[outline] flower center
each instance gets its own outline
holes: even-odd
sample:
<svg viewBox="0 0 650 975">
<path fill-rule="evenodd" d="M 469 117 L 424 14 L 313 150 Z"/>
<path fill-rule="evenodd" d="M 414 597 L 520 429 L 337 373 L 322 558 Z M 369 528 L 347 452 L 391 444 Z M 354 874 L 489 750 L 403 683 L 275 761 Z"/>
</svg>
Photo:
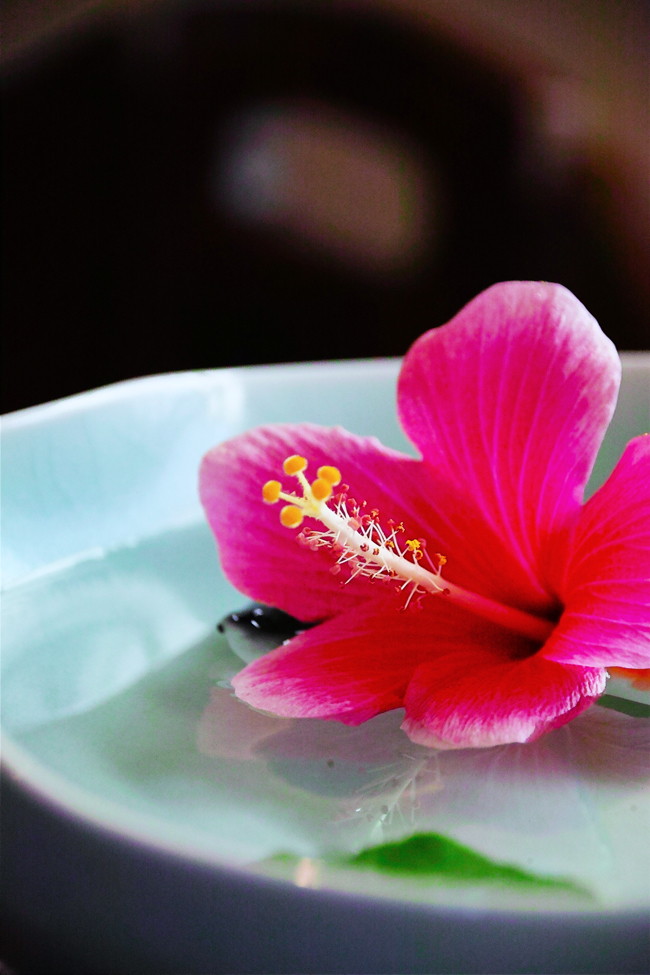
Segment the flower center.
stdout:
<svg viewBox="0 0 650 975">
<path fill-rule="evenodd" d="M 349 487 L 341 483 L 341 474 L 336 467 L 323 466 L 318 469 L 316 479 L 310 484 L 305 475 L 307 459 L 294 454 L 284 461 L 283 467 L 286 474 L 297 478 L 302 490 L 302 495 L 284 492 L 279 481 L 267 481 L 262 490 L 264 502 L 272 504 L 282 500 L 289 502 L 281 509 L 280 520 L 286 528 L 298 528 L 306 516 L 323 524 L 324 530 L 302 529 L 296 538 L 300 544 L 314 551 L 326 547 L 336 559 L 329 571 L 336 576 L 345 568 L 349 573 L 340 585 L 346 585 L 358 576 L 394 584 L 398 592 L 404 592 L 406 597 L 403 609 L 420 607 L 425 594 L 442 595 L 476 614 L 505 626 L 529 638 L 544 643 L 554 627 L 550 621 L 488 599 L 442 579 L 442 568 L 448 560 L 439 553 L 429 556 L 425 538 L 402 539 L 405 527 L 390 520 L 382 527 L 377 509 L 366 510 L 366 502 L 359 503 L 348 495 Z"/>
</svg>

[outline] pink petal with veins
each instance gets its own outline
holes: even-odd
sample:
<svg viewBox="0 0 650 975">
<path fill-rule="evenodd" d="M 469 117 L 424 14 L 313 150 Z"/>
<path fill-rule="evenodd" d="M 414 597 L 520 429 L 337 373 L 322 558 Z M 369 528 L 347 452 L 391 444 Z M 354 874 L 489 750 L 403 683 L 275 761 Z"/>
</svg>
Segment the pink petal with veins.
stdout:
<svg viewBox="0 0 650 975">
<path fill-rule="evenodd" d="M 425 612 L 414 614 L 399 612 L 400 603 L 395 594 L 387 593 L 383 599 L 376 599 L 301 634 L 285 645 L 250 664 L 234 677 L 232 683 L 238 697 L 255 707 L 286 717 L 335 718 L 350 724 L 359 724 L 379 713 L 401 707 L 408 682 L 417 664 L 426 658 L 430 650 L 430 633 L 425 622 L 432 614 Z"/>
<path fill-rule="evenodd" d="M 334 718 L 349 724 L 358 724 L 379 713 L 406 704 L 407 716 L 403 727 L 415 742 L 438 747 L 482 747 L 507 741 L 525 741 L 578 713 L 605 687 L 605 671 L 556 664 L 532 655 L 537 647 L 521 637 L 462 611 L 441 597 L 433 597 L 420 613 L 400 612 L 396 598 L 388 597 L 347 613 L 297 637 L 288 644 L 249 665 L 232 680 L 237 696 L 255 707 L 286 717 Z"/>
<path fill-rule="evenodd" d="M 610 478 L 584 506 L 569 551 L 565 568 L 562 593 L 566 606 L 558 626 L 543 649 L 543 656 L 552 660 L 589 666 L 650 668 L 650 434 L 631 440 Z"/>
<path fill-rule="evenodd" d="M 521 659 L 496 654 L 487 646 L 457 644 L 455 648 L 450 647 L 417 669 L 408 689 L 405 700 L 406 716 L 402 726 L 411 739 L 418 744 L 441 748 L 481 748 L 514 742 L 526 742 L 570 720 L 590 705 L 605 688 L 606 674 L 605 670 L 558 664 L 535 655 Z"/>
<path fill-rule="evenodd" d="M 407 354 L 398 384 L 398 411 L 406 433 L 445 482 L 471 505 L 487 526 L 508 545 L 522 575 L 542 599 L 555 588 L 556 547 L 576 517 L 595 457 L 614 409 L 620 378 L 620 363 L 615 348 L 580 302 L 562 286 L 535 282 L 509 282 L 493 286 L 468 304 L 451 322 L 422 336 Z"/>
</svg>

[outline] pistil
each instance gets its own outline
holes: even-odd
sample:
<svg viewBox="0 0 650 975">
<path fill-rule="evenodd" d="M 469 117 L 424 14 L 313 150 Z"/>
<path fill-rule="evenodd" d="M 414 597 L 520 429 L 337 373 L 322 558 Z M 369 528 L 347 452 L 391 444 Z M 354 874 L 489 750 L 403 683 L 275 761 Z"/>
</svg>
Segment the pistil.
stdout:
<svg viewBox="0 0 650 975">
<path fill-rule="evenodd" d="M 365 502 L 360 506 L 348 499 L 346 486 L 333 498 L 333 488 L 340 484 L 341 474 L 336 468 L 328 466 L 319 468 L 317 478 L 311 485 L 304 474 L 308 462 L 296 454 L 284 461 L 284 472 L 297 478 L 303 490 L 302 497 L 284 492 L 279 481 L 269 481 L 263 487 L 263 498 L 267 503 L 288 502 L 281 510 L 281 522 L 288 528 L 298 528 L 305 516 L 316 519 L 325 527 L 326 531 L 303 530 L 297 538 L 300 542 L 314 550 L 326 546 L 337 558 L 330 571 L 336 575 L 344 565 L 352 569 L 343 586 L 360 574 L 373 580 L 393 581 L 399 591 L 405 591 L 407 596 L 404 610 L 415 600 L 416 607 L 425 594 L 441 595 L 474 614 L 497 623 L 541 644 L 549 637 L 555 625 L 551 621 L 476 594 L 442 578 L 442 567 L 448 560 L 437 552 L 433 560 L 427 551 L 425 539 L 410 539 L 403 543 L 398 539 L 404 525 L 388 522 L 388 533 L 380 525 L 377 510 L 362 514 Z M 421 565 L 426 560 L 431 568 Z M 331 498 L 335 507 L 328 506 Z"/>
</svg>

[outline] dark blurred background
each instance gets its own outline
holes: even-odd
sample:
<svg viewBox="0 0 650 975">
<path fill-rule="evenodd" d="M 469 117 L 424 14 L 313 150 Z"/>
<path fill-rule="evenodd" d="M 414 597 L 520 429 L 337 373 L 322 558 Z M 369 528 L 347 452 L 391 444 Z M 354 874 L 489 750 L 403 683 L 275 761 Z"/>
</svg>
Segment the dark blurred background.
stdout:
<svg viewBox="0 0 650 975">
<path fill-rule="evenodd" d="M 518 278 L 559 281 L 575 292 L 621 349 L 648 348 L 650 239 L 646 190 L 650 6 L 640 0 L 378 0 L 374 2 L 95 2 L 6 0 L 3 75 L 3 411 L 14 410 L 126 378 L 168 371 L 283 361 L 401 355 L 422 331 L 447 320 L 476 293 L 498 280 Z"/>
<path fill-rule="evenodd" d="M 122 0 L 5 0 L 3 7 L 2 411 L 10 411 L 122 379 L 166 371 L 283 361 L 401 355 L 422 330 L 445 322 L 478 291 L 501 279 L 532 278 L 560 281 L 576 293 L 622 350 L 649 347 L 650 226 L 647 194 L 650 8 L 646 0 L 335 0 L 306 2 Z M 0 973 L 107 975 L 100 950 L 91 965 L 78 946 L 53 941 L 14 918 L 3 918 Z"/>
</svg>

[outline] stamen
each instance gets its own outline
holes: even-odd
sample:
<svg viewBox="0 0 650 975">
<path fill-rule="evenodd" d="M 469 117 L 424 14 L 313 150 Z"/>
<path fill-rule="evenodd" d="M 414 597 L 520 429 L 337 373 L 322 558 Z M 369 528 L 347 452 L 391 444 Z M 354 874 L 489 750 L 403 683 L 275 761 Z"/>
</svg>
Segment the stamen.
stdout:
<svg viewBox="0 0 650 975">
<path fill-rule="evenodd" d="M 288 528 L 297 528 L 306 516 L 318 520 L 326 530 L 303 529 L 296 538 L 300 545 L 314 551 L 326 547 L 336 560 L 330 571 L 337 576 L 344 566 L 350 575 L 340 583 L 345 586 L 360 575 L 372 582 L 395 583 L 397 592 L 407 592 L 404 609 L 420 609 L 425 594 L 441 594 L 475 614 L 504 626 L 529 638 L 544 643 L 554 628 L 550 621 L 473 593 L 443 579 L 441 573 L 448 559 L 440 553 L 429 556 L 425 538 L 413 538 L 401 542 L 398 536 L 405 532 L 404 523 L 387 520 L 387 532 L 380 523 L 378 509 L 372 508 L 369 515 L 360 513 L 367 504 L 348 497 L 349 486 L 344 484 L 333 498 L 332 487 L 340 483 L 341 476 L 338 469 L 326 465 L 318 468 L 318 478 L 310 485 L 304 473 L 307 467 L 307 459 L 293 454 L 285 460 L 283 466 L 286 473 L 296 477 L 302 489 L 302 496 L 284 492 L 279 481 L 268 481 L 262 488 L 263 500 L 270 504 L 282 499 L 288 502 L 280 512 L 281 523 Z M 421 564 L 424 560 L 431 568 L 426 568 Z"/>
<path fill-rule="evenodd" d="M 424 557 L 423 547 L 420 539 L 414 539 L 410 540 L 407 540 L 406 545 L 410 552 L 413 556 L 414 560 L 419 561 Z"/>
</svg>

